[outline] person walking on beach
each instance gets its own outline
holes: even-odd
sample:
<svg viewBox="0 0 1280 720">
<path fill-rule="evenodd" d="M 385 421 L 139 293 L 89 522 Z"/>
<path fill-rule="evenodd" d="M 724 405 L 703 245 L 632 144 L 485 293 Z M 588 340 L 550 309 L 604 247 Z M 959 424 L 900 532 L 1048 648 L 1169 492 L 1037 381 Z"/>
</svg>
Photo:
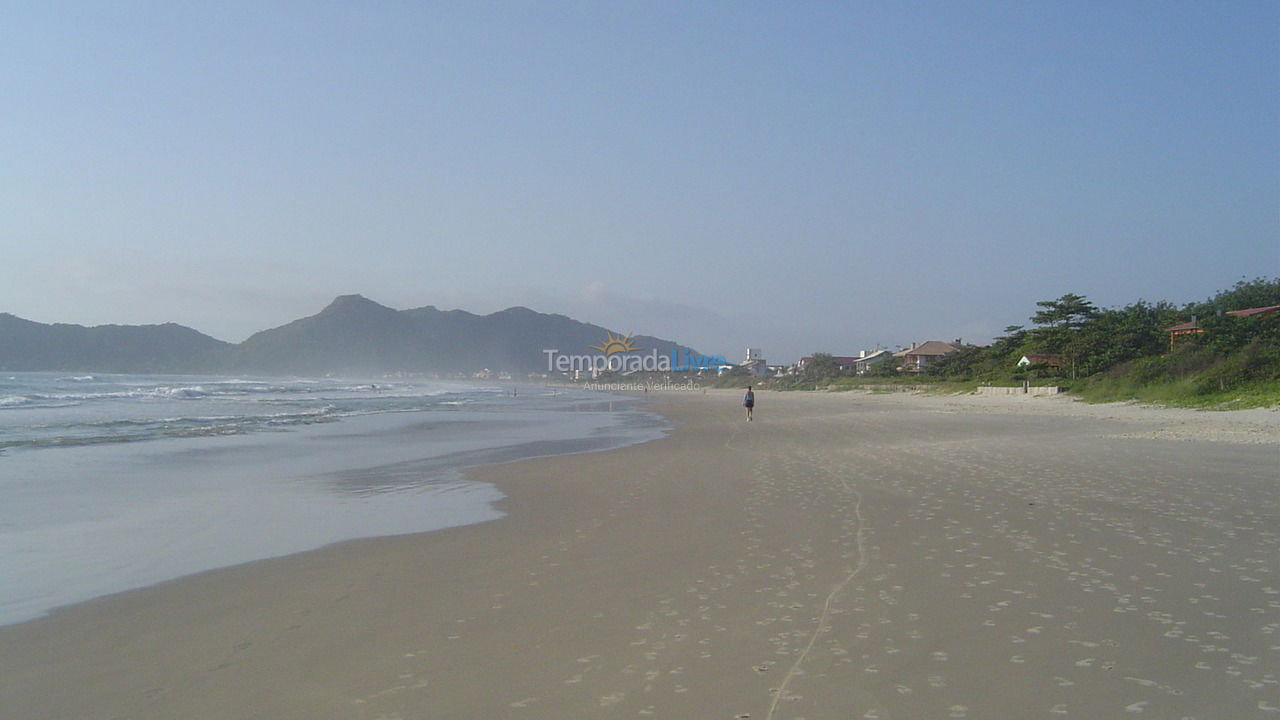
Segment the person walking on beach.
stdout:
<svg viewBox="0 0 1280 720">
<path fill-rule="evenodd" d="M 755 400 L 752 386 L 748 386 L 743 402 L 744 408 L 745 406 L 748 421 L 753 420 L 753 411 Z"/>
</svg>

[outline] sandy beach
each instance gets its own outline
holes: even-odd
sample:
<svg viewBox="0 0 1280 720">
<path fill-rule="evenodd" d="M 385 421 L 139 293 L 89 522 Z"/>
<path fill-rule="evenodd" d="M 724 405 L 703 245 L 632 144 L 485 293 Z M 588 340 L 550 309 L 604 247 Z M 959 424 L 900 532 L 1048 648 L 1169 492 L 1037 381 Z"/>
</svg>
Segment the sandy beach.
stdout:
<svg viewBox="0 0 1280 720">
<path fill-rule="evenodd" d="M 746 423 L 737 392 L 651 394 L 650 406 L 676 426 L 666 439 L 612 451 L 537 459 L 468 471 L 505 492 L 502 520 L 418 535 L 364 540 L 203 574 L 66 608 L 48 617 L 0 629 L 0 714 L 9 718 L 665 718 L 781 720 L 841 718 L 1280 718 L 1280 412 L 1215 413 L 1076 403 L 1061 399 L 760 392 L 754 422 Z"/>
</svg>

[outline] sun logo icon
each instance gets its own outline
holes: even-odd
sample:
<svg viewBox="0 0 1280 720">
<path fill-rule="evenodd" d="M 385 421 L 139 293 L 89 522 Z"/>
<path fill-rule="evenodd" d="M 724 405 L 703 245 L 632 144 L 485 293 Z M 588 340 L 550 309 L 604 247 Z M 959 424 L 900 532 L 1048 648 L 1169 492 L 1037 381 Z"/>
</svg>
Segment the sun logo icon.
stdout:
<svg viewBox="0 0 1280 720">
<path fill-rule="evenodd" d="M 607 356 L 611 356 L 617 353 L 626 353 L 631 352 L 637 349 L 632 343 L 630 335 L 626 336 L 615 336 L 608 330 L 606 339 L 599 344 L 590 346 L 593 349 L 599 350 Z"/>
</svg>

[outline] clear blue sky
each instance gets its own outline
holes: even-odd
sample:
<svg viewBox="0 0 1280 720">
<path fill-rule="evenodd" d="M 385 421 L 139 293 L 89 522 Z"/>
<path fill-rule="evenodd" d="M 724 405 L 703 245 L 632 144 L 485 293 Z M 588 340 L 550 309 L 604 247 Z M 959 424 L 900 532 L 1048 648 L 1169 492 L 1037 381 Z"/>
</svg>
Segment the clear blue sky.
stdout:
<svg viewBox="0 0 1280 720">
<path fill-rule="evenodd" d="M 1106 307 L 1146 300 L 1199 301 L 1245 277 L 1280 275 L 1280 2 L 1163 2 L 696 3 L 128 3 L 1 3 L 0 72 L 0 310 L 43 322 L 142 323 L 177 321 L 229 341 L 316 311 L 336 294 L 359 293 L 396 308 L 438 305 L 487 313 L 516 303 L 737 357 L 747 345 L 762 347 L 770 361 L 933 339 L 987 340 L 1033 313 L 1035 301 L 1075 291 Z"/>
</svg>

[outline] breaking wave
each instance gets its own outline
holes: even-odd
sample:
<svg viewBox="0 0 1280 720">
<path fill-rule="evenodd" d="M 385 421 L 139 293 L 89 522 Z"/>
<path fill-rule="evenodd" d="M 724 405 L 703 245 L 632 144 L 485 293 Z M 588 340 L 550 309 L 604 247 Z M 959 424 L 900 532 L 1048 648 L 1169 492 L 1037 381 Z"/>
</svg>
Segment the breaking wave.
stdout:
<svg viewBox="0 0 1280 720">
<path fill-rule="evenodd" d="M 177 382 L 159 377 L 82 375 L 58 377 L 31 375 L 0 381 L 0 451 L 16 448 L 45 448 L 135 442 L 160 438 L 215 436 L 286 430 L 292 427 L 334 421 L 358 415 L 456 408 L 477 398 L 501 392 L 498 388 L 479 388 L 449 383 L 403 381 L 355 382 L 336 380 L 260 380 L 240 378 L 202 378 L 194 382 Z"/>
</svg>

